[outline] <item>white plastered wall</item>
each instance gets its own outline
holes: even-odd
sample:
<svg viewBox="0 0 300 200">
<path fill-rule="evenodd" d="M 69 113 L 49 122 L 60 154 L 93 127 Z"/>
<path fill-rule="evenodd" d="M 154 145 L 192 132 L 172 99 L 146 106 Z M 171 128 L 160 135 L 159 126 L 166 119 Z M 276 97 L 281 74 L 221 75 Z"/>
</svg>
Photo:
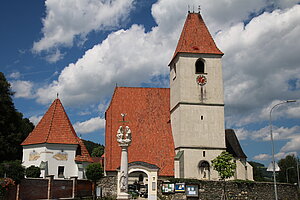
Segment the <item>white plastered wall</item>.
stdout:
<svg viewBox="0 0 300 200">
<path fill-rule="evenodd" d="M 79 173 L 78 166 L 75 161 L 76 151 L 78 145 L 54 144 L 37 144 L 33 145 L 29 145 L 23 146 L 23 161 L 22 165 L 27 168 L 33 165 L 39 167 L 42 161 L 44 162 L 48 161 L 48 174 L 44 175 L 54 175 L 54 178 L 58 179 L 58 167 L 63 165 L 64 169 L 64 178 L 68 178 L 76 176 L 80 179 L 84 178 L 83 177 L 84 172 Z"/>
</svg>

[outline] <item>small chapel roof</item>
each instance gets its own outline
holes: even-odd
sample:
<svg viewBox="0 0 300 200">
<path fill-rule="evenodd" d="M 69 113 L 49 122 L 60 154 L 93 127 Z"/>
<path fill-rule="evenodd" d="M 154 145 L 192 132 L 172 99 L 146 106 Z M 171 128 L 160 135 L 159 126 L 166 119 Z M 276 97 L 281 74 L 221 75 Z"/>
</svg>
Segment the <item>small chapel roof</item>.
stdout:
<svg viewBox="0 0 300 200">
<path fill-rule="evenodd" d="M 200 13 L 197 13 L 189 12 L 187 17 L 182 31 L 175 51 L 173 57 L 171 61 L 175 58 L 178 53 L 191 53 L 208 54 L 212 54 L 223 55 L 223 53 L 219 50 L 214 41 L 206 25 L 205 24 L 203 19 Z"/>
<path fill-rule="evenodd" d="M 59 144 L 72 144 L 79 145 L 80 149 L 80 154 L 77 155 L 75 159 L 77 161 L 88 161 L 88 162 L 92 161 L 88 152 L 82 140 L 77 136 L 75 131 L 68 117 L 60 100 L 56 98 L 40 121 L 34 129 L 22 143 L 21 145 L 44 144 L 44 143 Z"/>
<path fill-rule="evenodd" d="M 232 157 L 239 158 L 247 158 L 247 157 L 243 151 L 242 147 L 241 147 L 237 137 L 236 136 L 235 131 L 232 129 L 227 129 L 225 130 L 226 148 L 227 152 L 228 152 L 234 156 Z"/>
<path fill-rule="evenodd" d="M 130 163 L 140 161 L 159 167 L 159 176 L 174 176 L 174 159 L 175 153 L 170 121 L 170 109 L 169 100 L 170 90 L 167 88 L 145 88 L 123 87 L 117 87 L 114 92 L 110 105 L 106 112 L 105 157 L 105 169 L 108 171 L 115 171 L 120 166 L 121 152 L 121 147 L 118 146 L 116 135 L 122 119 L 120 113 L 127 113 L 125 120 L 130 128 L 132 133 L 132 142 L 128 149 L 128 162 Z"/>
</svg>

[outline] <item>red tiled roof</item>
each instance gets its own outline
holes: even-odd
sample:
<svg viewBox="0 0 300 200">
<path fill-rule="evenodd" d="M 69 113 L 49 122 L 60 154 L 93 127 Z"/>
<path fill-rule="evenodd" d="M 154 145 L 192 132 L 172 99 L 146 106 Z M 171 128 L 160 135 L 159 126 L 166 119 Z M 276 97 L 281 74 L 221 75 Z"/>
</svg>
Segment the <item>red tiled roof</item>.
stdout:
<svg viewBox="0 0 300 200">
<path fill-rule="evenodd" d="M 128 150 L 128 162 L 142 161 L 147 163 L 156 165 L 160 168 L 159 175 L 164 176 L 174 176 L 174 158 L 175 154 L 174 149 L 174 144 L 171 130 L 170 117 L 170 107 L 169 100 L 170 90 L 166 88 L 137 88 L 117 87 L 112 98 L 111 103 L 106 112 L 105 156 L 105 169 L 108 171 L 115 171 L 120 165 L 121 149 L 118 145 L 116 138 L 117 130 L 122 123 L 118 122 L 122 120 L 120 113 L 126 113 L 127 115 L 125 119 L 132 132 L 132 142 Z"/>
<path fill-rule="evenodd" d="M 22 143 L 21 145 L 41 144 L 45 143 L 64 144 L 76 144 L 80 146 L 81 154 L 76 156 L 75 161 L 85 161 L 89 162 L 92 161 L 88 152 L 86 148 L 81 139 L 77 136 L 75 131 L 59 99 L 55 99 L 43 117 L 34 129 Z"/>
<path fill-rule="evenodd" d="M 84 142 L 81 139 L 77 137 L 77 139 L 79 143 L 80 150 L 80 154 L 78 155 L 76 155 L 75 160 L 75 161 L 80 162 L 88 162 L 92 163 L 93 161 L 93 160 L 88 151 L 85 145 L 84 146 Z"/>
<path fill-rule="evenodd" d="M 175 51 L 172 60 L 175 58 L 178 53 L 191 53 L 212 54 L 216 54 L 223 55 L 223 53 L 219 50 L 214 41 L 200 14 L 201 13 L 189 13 L 187 17 L 179 40 Z"/>
</svg>

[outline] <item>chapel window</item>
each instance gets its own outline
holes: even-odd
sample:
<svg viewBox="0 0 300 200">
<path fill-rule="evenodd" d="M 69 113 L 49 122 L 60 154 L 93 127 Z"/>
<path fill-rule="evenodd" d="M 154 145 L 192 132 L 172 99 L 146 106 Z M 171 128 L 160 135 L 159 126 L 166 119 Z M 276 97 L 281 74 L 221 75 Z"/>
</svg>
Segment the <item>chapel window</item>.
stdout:
<svg viewBox="0 0 300 200">
<path fill-rule="evenodd" d="M 195 72 L 196 74 L 200 74 L 204 73 L 204 60 L 200 59 L 198 59 L 195 64 Z"/>
<path fill-rule="evenodd" d="M 58 166 L 58 178 L 64 178 L 64 166 Z"/>
</svg>

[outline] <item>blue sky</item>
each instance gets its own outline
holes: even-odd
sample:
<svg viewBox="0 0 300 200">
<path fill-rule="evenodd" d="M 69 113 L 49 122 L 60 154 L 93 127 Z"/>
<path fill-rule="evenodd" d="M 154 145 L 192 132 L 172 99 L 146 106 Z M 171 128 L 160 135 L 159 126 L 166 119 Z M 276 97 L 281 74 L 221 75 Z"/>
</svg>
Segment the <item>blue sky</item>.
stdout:
<svg viewBox="0 0 300 200">
<path fill-rule="evenodd" d="M 104 114 L 116 84 L 122 86 L 168 87 L 168 65 L 176 46 L 187 12 L 188 5 L 196 9 L 201 4 L 201 13 L 217 45 L 225 54 L 223 58 L 223 73 L 225 97 L 225 108 L 226 128 L 234 128 L 249 159 L 267 164 L 270 160 L 271 147 L 270 142 L 268 120 L 270 108 L 280 101 L 290 99 L 300 100 L 300 6 L 298 0 L 257 0 L 253 1 L 243 0 L 190 0 L 186 1 L 174 0 L 147 1 L 141 0 L 71 0 L 21 1 L 12 0 L 0 2 L 0 68 L 10 82 L 15 93 L 14 100 L 16 108 L 36 124 L 58 94 L 77 133 L 81 138 L 104 144 Z M 281 105 L 273 113 L 273 119 L 276 153 L 276 158 L 280 159 L 289 153 L 300 153 L 300 102 Z"/>
</svg>

